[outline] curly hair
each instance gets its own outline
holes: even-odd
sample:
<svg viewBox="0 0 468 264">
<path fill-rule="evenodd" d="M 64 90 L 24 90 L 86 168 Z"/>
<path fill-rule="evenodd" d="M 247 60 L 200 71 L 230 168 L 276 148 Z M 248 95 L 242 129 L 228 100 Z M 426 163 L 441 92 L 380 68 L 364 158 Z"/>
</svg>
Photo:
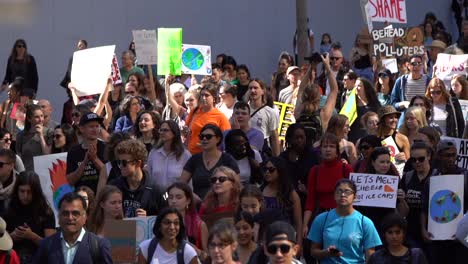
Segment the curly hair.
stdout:
<svg viewBox="0 0 468 264">
<path fill-rule="evenodd" d="M 135 160 L 142 160 L 141 167 L 145 164 L 147 159 L 148 153 L 144 144 L 141 142 L 135 139 L 131 139 L 123 141 L 116 146 L 115 151 L 117 153 L 130 155 Z"/>
</svg>

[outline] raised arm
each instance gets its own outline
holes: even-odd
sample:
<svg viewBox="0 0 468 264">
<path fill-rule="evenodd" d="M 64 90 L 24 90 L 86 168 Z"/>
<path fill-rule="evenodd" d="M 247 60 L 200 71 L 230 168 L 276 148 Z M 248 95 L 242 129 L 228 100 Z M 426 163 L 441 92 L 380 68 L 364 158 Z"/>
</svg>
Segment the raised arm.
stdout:
<svg viewBox="0 0 468 264">
<path fill-rule="evenodd" d="M 335 106 L 338 94 L 338 85 L 336 79 L 332 73 L 330 66 L 330 62 L 328 53 L 324 56 L 322 56 L 323 65 L 324 65 L 327 76 L 328 81 L 330 85 L 330 92 L 327 98 L 325 105 L 320 113 L 320 114 L 322 121 L 323 126 L 322 124 L 323 129 L 327 129 L 326 128 L 335 108 Z"/>
<path fill-rule="evenodd" d="M 167 101 L 175 114 L 179 115 L 180 112 L 182 108 L 175 100 L 173 95 L 171 94 L 170 90 L 170 86 L 174 81 L 174 77 L 170 75 L 168 75 L 166 76 L 165 85 L 165 89 L 166 97 Z"/>
<path fill-rule="evenodd" d="M 113 78 L 108 78 L 108 80 L 105 88 L 103 92 L 100 96 L 96 107 L 95 108 L 94 113 L 95 113 L 100 116 L 108 100 L 109 91 L 111 91 L 113 86 L 112 79 Z"/>
<path fill-rule="evenodd" d="M 304 91 L 307 86 L 308 85 L 314 81 L 314 77 L 313 75 L 312 68 L 314 68 L 317 66 L 311 64 L 308 69 L 306 73 L 302 78 L 301 81 L 299 85 L 298 96 L 296 100 L 296 104 L 294 109 L 294 115 L 296 119 L 299 118 L 301 111 L 302 113 L 303 108 L 302 99 L 302 95 Z"/>
<path fill-rule="evenodd" d="M 149 88 L 148 99 L 153 103 L 155 103 L 157 98 L 156 95 L 155 83 L 154 82 L 153 74 L 152 70 L 151 65 L 147 65 L 148 72 L 149 84 Z"/>
</svg>

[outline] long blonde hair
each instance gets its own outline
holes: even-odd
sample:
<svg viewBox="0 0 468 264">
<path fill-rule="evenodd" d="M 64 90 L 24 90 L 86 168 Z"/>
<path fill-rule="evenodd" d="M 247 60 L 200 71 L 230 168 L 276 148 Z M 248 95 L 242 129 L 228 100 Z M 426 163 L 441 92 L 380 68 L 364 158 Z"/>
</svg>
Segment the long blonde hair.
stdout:
<svg viewBox="0 0 468 264">
<path fill-rule="evenodd" d="M 228 177 L 229 181 L 231 181 L 233 186 L 232 190 L 230 192 L 230 198 L 229 205 L 232 205 L 233 208 L 237 208 L 241 187 L 239 176 L 231 168 L 224 166 L 220 166 L 213 171 L 212 176 L 219 172 L 223 173 L 224 175 Z M 204 203 L 206 206 L 206 213 L 209 213 L 217 207 L 219 206 L 218 195 L 214 192 L 212 187 L 205 197 Z"/>
<path fill-rule="evenodd" d="M 116 187 L 112 185 L 106 185 L 98 194 L 95 201 L 95 206 L 91 212 L 87 222 L 87 226 L 88 230 L 96 234 L 102 231 L 105 223 L 104 209 L 99 205 L 109 199 L 110 195 L 114 193 L 118 193 L 122 194 L 121 190 Z M 122 213 L 117 219 L 123 219 L 123 210 Z"/>
<path fill-rule="evenodd" d="M 419 107 L 414 106 L 407 109 L 405 116 L 405 119 L 402 125 L 399 129 L 399 132 L 406 136 L 409 136 L 409 130 L 407 126 L 406 121 L 407 117 L 410 113 L 414 115 L 418 123 L 418 129 L 423 127 L 428 126 L 428 125 L 425 113 L 422 109 L 423 108 Z"/>
</svg>

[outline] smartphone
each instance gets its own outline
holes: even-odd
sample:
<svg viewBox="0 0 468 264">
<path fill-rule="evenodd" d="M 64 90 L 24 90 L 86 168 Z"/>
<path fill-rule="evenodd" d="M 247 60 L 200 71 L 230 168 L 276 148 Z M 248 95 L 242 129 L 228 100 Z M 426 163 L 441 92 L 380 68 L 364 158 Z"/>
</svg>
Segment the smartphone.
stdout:
<svg viewBox="0 0 468 264">
<path fill-rule="evenodd" d="M 332 248 L 328 250 L 331 252 L 329 253 L 333 254 L 337 254 L 341 251 L 335 248 Z"/>
</svg>

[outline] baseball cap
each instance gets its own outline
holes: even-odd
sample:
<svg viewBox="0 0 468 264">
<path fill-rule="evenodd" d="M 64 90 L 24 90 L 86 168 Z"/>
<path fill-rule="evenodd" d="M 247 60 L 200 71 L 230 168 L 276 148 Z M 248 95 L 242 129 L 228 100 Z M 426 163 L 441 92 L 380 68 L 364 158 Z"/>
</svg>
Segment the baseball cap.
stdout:
<svg viewBox="0 0 468 264">
<path fill-rule="evenodd" d="M 0 250 L 5 251 L 11 250 L 13 246 L 13 242 L 10 236 L 6 230 L 7 225 L 3 218 L 0 217 Z"/>
<path fill-rule="evenodd" d="M 90 112 L 82 115 L 80 120 L 79 125 L 82 126 L 89 122 L 94 121 L 99 121 L 97 122 L 102 123 L 103 120 L 104 119 L 95 113 Z"/>
<path fill-rule="evenodd" d="M 295 66 L 292 66 L 288 67 L 286 74 L 287 75 L 288 75 L 294 70 L 299 70 L 300 71 L 299 67 Z"/>
<path fill-rule="evenodd" d="M 443 41 L 437 40 L 433 40 L 431 44 L 427 47 L 432 48 L 438 48 L 442 50 L 444 50 L 448 47 L 447 46 Z"/>
<path fill-rule="evenodd" d="M 290 224 L 283 221 L 277 221 L 275 222 L 274 222 L 268 226 L 265 235 L 266 241 L 266 245 L 267 245 L 274 241 L 279 240 L 284 240 L 284 238 L 279 238 L 276 236 L 282 235 L 287 237 L 286 240 L 288 240 L 294 243 L 296 243 L 296 233 L 294 229 Z"/>
<path fill-rule="evenodd" d="M 455 148 L 456 150 L 456 146 L 454 142 L 446 139 L 441 139 L 443 140 L 440 140 L 437 146 L 437 152 L 443 151 L 451 148 Z"/>
</svg>

